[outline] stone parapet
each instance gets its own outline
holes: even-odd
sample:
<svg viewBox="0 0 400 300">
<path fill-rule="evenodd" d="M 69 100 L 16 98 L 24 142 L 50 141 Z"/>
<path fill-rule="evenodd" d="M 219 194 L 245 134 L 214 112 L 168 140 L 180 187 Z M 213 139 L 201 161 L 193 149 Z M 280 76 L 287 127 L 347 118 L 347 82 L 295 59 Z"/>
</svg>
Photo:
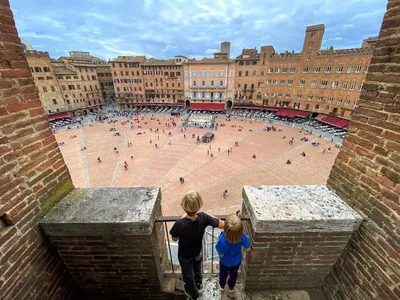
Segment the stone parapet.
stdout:
<svg viewBox="0 0 400 300">
<path fill-rule="evenodd" d="M 246 290 L 291 289 L 316 288 L 320 287 L 324 279 L 329 272 L 332 266 L 348 242 L 352 233 L 357 229 L 363 219 L 338 197 L 324 186 L 268 186 L 254 187 L 244 186 L 243 191 L 243 213 L 249 217 L 250 221 L 245 223 L 245 231 L 248 235 L 251 243 L 251 248 L 246 254 L 242 265 L 243 283 Z"/>
<path fill-rule="evenodd" d="M 162 223 L 155 223 L 155 219 L 161 215 L 161 194 L 159 188 L 148 188 L 114 188 L 80 189 L 72 191 L 45 216 L 40 223 L 42 229 L 56 248 L 65 264 L 79 286 L 84 296 L 96 298 L 105 297 L 109 299 L 173 299 L 174 295 L 161 292 L 164 274 L 161 264 L 163 249 L 165 249 L 165 237 Z"/>
</svg>

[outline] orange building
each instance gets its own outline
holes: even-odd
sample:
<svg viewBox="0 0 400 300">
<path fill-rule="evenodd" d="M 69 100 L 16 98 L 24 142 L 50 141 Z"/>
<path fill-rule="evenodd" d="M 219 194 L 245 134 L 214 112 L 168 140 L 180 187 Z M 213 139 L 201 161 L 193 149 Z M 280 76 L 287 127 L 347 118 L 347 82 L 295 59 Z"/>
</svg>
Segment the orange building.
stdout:
<svg viewBox="0 0 400 300">
<path fill-rule="evenodd" d="M 262 106 L 269 107 L 284 107 L 345 118 L 349 118 L 354 107 L 356 107 L 372 55 L 376 38 L 370 38 L 364 41 L 361 48 L 338 50 L 331 48 L 327 50 L 320 50 L 325 29 L 324 25 L 307 26 L 301 53 L 276 53 L 272 46 L 262 46 L 260 53 L 255 49 L 244 49 L 236 59 L 236 80 L 234 108 Z"/>
<path fill-rule="evenodd" d="M 145 56 L 118 56 L 117 58 L 109 62 L 111 72 L 114 84 L 116 100 L 119 105 L 124 108 L 131 108 L 137 105 L 144 105 L 146 101 L 143 75 L 141 65 L 145 62 L 146 58 Z"/>
<path fill-rule="evenodd" d="M 184 102 L 183 68 L 181 65 L 189 60 L 185 57 L 181 56 L 177 56 L 173 59 L 165 60 L 158 60 L 153 58 L 147 59 L 141 65 L 143 76 L 145 91 L 146 104 L 152 106 L 162 105 L 173 106 L 183 106 Z"/>
</svg>

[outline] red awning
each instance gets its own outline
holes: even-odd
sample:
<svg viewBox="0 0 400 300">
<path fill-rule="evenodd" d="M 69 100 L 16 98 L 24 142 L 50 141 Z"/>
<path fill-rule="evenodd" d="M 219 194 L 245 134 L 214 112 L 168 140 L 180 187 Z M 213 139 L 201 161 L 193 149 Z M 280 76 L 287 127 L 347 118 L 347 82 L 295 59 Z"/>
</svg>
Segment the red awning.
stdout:
<svg viewBox="0 0 400 300">
<path fill-rule="evenodd" d="M 58 119 L 67 118 L 71 118 L 71 114 L 69 113 L 63 113 L 59 114 L 50 116 L 48 116 L 48 120 L 50 121 Z"/>
<path fill-rule="evenodd" d="M 349 121 L 345 120 L 330 116 L 329 116 L 322 119 L 320 120 L 324 123 L 332 125 L 338 127 L 343 128 L 348 126 L 349 125 Z"/>
<path fill-rule="evenodd" d="M 310 112 L 302 111 L 296 111 L 296 116 L 299 117 L 307 118 L 310 114 Z"/>
<path fill-rule="evenodd" d="M 315 118 L 315 119 L 320 121 L 326 117 L 328 116 L 322 114 L 318 114 Z"/>
<path fill-rule="evenodd" d="M 236 109 L 259 109 L 271 111 L 278 111 L 279 109 L 277 108 L 265 106 L 251 106 L 241 105 L 235 104 L 234 107 Z"/>
<path fill-rule="evenodd" d="M 225 103 L 191 103 L 189 108 L 195 110 L 205 110 L 220 111 L 224 111 L 225 109 Z"/>
</svg>

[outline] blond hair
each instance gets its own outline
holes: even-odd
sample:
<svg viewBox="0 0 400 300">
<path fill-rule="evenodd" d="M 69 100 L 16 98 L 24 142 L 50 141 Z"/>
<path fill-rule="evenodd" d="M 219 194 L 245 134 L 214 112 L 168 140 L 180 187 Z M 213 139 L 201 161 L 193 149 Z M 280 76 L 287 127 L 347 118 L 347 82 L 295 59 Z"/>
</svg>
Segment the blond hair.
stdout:
<svg viewBox="0 0 400 300">
<path fill-rule="evenodd" d="M 235 214 L 231 214 L 226 217 L 226 218 L 224 226 L 224 231 L 225 239 L 230 243 L 237 243 L 241 240 L 243 232 L 243 225 L 241 221 L 240 217 Z"/>
<path fill-rule="evenodd" d="M 200 210 L 203 205 L 202 197 L 200 195 L 197 191 L 191 190 L 186 193 L 183 197 L 181 201 L 181 205 L 182 209 L 186 212 L 188 216 L 193 216 Z"/>
</svg>

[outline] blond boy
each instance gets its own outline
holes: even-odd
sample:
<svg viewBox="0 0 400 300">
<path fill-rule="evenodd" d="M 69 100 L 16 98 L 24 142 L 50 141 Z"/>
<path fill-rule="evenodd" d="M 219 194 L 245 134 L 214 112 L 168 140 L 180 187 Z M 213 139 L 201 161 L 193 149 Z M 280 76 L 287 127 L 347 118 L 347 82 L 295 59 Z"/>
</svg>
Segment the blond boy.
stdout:
<svg viewBox="0 0 400 300">
<path fill-rule="evenodd" d="M 239 216 L 235 214 L 227 215 L 224 226 L 224 231 L 221 235 L 216 245 L 216 249 L 220 257 L 220 274 L 219 278 L 220 290 L 224 292 L 226 283 L 228 283 L 228 292 L 234 292 L 234 288 L 237 280 L 238 271 L 242 258 L 242 246 L 246 249 L 250 246 L 249 240 L 243 232 L 243 225 Z"/>
<path fill-rule="evenodd" d="M 181 206 L 187 215 L 176 221 L 170 231 L 173 241 L 179 241 L 178 248 L 178 258 L 181 266 L 185 293 L 190 299 L 198 299 L 199 295 L 199 292 L 202 292 L 202 277 L 201 273 L 202 249 L 202 241 L 206 226 L 224 228 L 224 222 L 203 212 L 199 212 L 203 205 L 202 199 L 200 195 L 197 191 L 188 191 L 181 200 Z"/>
</svg>

